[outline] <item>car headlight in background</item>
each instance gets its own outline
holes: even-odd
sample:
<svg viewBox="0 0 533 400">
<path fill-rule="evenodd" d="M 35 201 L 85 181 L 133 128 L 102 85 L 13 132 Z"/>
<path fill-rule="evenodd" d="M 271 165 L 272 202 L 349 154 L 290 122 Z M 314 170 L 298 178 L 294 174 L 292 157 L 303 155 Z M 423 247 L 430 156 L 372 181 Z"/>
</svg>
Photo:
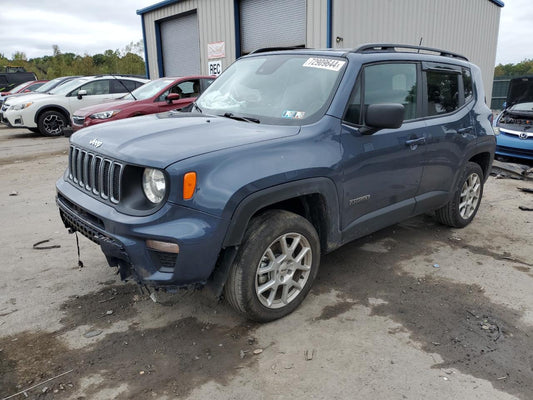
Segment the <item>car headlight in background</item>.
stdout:
<svg viewBox="0 0 533 400">
<path fill-rule="evenodd" d="M 160 203 L 163 199 L 165 195 L 166 189 L 166 182 L 164 173 L 160 170 L 155 169 L 151 168 L 145 168 L 143 175 L 142 184 L 144 193 L 150 202 L 156 204 Z"/>
<path fill-rule="evenodd" d="M 493 126 L 493 129 L 494 133 L 496 136 L 500 134 L 500 129 L 499 127 Z"/>
<path fill-rule="evenodd" d="M 108 119 L 116 115 L 121 111 L 119 110 L 108 110 L 110 111 L 105 111 L 96 113 L 91 115 L 90 116 L 91 119 Z"/>
<path fill-rule="evenodd" d="M 32 102 L 26 102 L 28 103 L 23 103 L 14 105 L 10 107 L 10 110 L 21 110 L 26 108 L 32 105 L 34 103 Z"/>
</svg>

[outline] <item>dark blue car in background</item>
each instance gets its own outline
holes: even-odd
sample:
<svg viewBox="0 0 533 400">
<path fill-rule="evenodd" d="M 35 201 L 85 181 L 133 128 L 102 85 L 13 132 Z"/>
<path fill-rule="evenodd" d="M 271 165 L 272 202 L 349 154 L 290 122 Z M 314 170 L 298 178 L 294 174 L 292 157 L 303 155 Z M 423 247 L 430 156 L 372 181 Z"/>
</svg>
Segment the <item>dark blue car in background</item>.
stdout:
<svg viewBox="0 0 533 400">
<path fill-rule="evenodd" d="M 434 211 L 439 222 L 459 229 L 471 223 L 477 212 L 494 155 L 495 143 L 491 112 L 485 103 L 480 70 L 460 55 L 421 47 L 379 44 L 363 46 L 353 50 L 296 50 L 253 53 L 236 61 L 199 98 L 190 113 L 173 112 L 123 120 L 83 129 L 71 137 L 68 169 L 57 183 L 57 202 L 64 225 L 72 232 L 80 232 L 100 246 L 110 266 L 117 266 L 122 277 L 156 289 L 171 289 L 188 286 L 208 286 L 251 320 L 270 321 L 289 314 L 304 300 L 317 273 L 321 256 L 348 242 L 416 215 Z"/>
</svg>

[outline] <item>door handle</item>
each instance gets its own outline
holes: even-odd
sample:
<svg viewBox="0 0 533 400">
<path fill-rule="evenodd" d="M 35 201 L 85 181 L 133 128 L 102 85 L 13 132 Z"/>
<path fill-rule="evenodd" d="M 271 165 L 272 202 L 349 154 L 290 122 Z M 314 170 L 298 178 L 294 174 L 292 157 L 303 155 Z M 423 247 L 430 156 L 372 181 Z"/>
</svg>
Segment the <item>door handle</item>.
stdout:
<svg viewBox="0 0 533 400">
<path fill-rule="evenodd" d="M 472 125 L 467 127 L 456 130 L 460 134 L 465 134 L 472 133 L 473 129 Z"/>
<path fill-rule="evenodd" d="M 426 143 L 426 141 L 425 137 L 419 137 L 421 138 L 411 139 L 406 141 L 405 144 L 408 146 L 414 147 L 412 146 L 422 145 Z"/>
</svg>

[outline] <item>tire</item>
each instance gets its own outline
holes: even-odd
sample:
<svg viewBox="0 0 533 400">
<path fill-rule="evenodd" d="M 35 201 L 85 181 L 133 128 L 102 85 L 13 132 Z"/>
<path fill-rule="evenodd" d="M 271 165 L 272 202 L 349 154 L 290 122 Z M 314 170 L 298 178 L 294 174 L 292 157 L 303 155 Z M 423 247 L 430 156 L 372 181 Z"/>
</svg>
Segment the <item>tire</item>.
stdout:
<svg viewBox="0 0 533 400">
<path fill-rule="evenodd" d="M 60 112 L 51 110 L 44 112 L 39 116 L 38 121 L 38 127 L 41 134 L 45 136 L 59 136 L 63 134 L 63 128 L 67 126 L 68 124 L 67 118 Z"/>
<path fill-rule="evenodd" d="M 457 228 L 462 228 L 466 226 L 472 221 L 476 214 L 480 205 L 483 192 L 484 178 L 482 168 L 477 164 L 472 162 L 468 162 L 459 181 L 457 189 L 449 203 L 436 211 L 436 219 L 442 224 Z"/>
<path fill-rule="evenodd" d="M 317 232 L 311 223 L 299 215 L 281 210 L 269 210 L 251 220 L 230 271 L 224 290 L 225 297 L 232 306 L 248 318 L 260 322 L 268 322 L 284 317 L 296 309 L 307 295 L 317 274 L 320 261 L 320 244 Z M 301 260 L 295 260 L 299 255 Z M 284 255 L 284 261 L 280 260 Z"/>
</svg>

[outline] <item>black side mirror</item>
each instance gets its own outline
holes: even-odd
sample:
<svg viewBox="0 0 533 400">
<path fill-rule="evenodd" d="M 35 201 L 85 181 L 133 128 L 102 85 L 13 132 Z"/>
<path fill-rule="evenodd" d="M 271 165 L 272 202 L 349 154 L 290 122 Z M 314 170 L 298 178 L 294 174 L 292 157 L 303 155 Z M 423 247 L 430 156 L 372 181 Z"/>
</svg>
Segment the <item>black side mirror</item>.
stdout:
<svg viewBox="0 0 533 400">
<path fill-rule="evenodd" d="M 178 100 L 182 97 L 177 93 L 171 93 L 167 95 L 165 99 L 169 105 L 170 104 L 174 101 L 177 100 Z"/>
<path fill-rule="evenodd" d="M 403 105 L 398 103 L 384 103 L 382 104 L 372 104 L 368 106 L 365 115 L 365 126 L 359 129 L 360 133 L 367 135 L 372 134 L 382 129 L 395 129 L 400 128 L 403 123 L 404 119 L 405 110 Z"/>
</svg>

